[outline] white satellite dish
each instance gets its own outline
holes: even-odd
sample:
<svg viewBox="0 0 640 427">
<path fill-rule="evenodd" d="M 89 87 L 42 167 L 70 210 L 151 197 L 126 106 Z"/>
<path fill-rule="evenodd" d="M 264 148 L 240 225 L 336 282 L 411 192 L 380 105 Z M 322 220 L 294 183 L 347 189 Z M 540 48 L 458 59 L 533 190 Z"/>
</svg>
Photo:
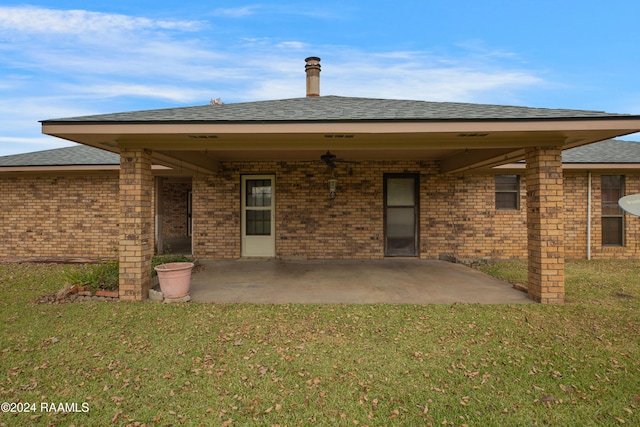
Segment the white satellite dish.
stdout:
<svg viewBox="0 0 640 427">
<path fill-rule="evenodd" d="M 640 194 L 633 194 L 635 195 L 630 195 L 623 197 L 619 199 L 618 203 L 621 208 L 628 213 L 636 216 L 640 216 Z"/>
</svg>

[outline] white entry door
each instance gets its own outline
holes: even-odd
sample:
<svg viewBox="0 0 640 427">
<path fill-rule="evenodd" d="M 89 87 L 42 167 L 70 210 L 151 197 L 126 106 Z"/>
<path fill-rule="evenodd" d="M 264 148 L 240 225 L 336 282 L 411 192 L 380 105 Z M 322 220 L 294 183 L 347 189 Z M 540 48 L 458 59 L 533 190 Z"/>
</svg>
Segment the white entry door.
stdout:
<svg viewBox="0 0 640 427">
<path fill-rule="evenodd" d="M 275 257 L 275 177 L 271 175 L 248 175 L 242 177 L 242 212 L 241 216 L 242 250 L 242 257 Z"/>
</svg>

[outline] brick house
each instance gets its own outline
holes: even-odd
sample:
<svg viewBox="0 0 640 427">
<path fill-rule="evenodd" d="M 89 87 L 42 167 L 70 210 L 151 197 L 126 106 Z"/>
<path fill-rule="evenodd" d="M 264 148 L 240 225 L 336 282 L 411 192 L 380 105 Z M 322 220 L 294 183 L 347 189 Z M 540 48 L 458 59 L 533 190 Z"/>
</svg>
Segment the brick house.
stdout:
<svg viewBox="0 0 640 427">
<path fill-rule="evenodd" d="M 564 298 L 564 258 L 637 257 L 636 219 L 622 216 L 612 204 L 620 195 L 640 190 L 637 162 L 597 160 L 590 151 L 588 164 L 579 163 L 590 143 L 604 154 L 609 152 L 608 144 L 637 154 L 635 143 L 608 140 L 640 131 L 640 116 L 589 111 L 323 96 L 319 96 L 319 58 L 307 58 L 307 97 L 293 99 L 154 110 L 48 120 L 42 121 L 43 133 L 109 151 L 118 161 L 59 162 L 55 164 L 0 167 L 1 222 L 5 239 L 0 245 L 1 257 L 116 256 L 120 259 L 120 294 L 123 299 L 144 300 L 151 284 L 150 263 L 154 248 L 162 250 L 170 239 L 190 237 L 193 255 L 203 258 L 273 257 L 281 259 L 371 259 L 387 257 L 529 258 L 529 297 L 540 302 L 561 302 Z M 560 154 L 573 152 L 577 161 L 563 165 Z"/>
</svg>

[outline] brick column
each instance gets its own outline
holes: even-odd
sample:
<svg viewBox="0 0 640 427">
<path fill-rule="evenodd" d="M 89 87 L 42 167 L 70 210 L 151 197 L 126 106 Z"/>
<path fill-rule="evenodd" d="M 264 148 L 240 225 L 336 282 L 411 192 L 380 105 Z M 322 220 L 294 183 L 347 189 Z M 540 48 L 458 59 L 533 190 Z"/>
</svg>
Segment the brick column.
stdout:
<svg viewBox="0 0 640 427">
<path fill-rule="evenodd" d="M 119 200 L 120 208 L 119 235 L 119 295 L 121 300 L 140 301 L 148 297 L 148 292 L 151 286 L 151 261 L 153 254 L 153 213 L 152 200 L 153 178 L 151 168 L 151 152 L 145 149 L 121 149 L 120 158 Z"/>
<path fill-rule="evenodd" d="M 528 241 L 528 294 L 530 298 L 542 303 L 564 303 L 564 237 L 563 214 L 563 179 L 561 153 L 560 147 L 531 147 L 526 150 L 527 229 Z"/>
</svg>

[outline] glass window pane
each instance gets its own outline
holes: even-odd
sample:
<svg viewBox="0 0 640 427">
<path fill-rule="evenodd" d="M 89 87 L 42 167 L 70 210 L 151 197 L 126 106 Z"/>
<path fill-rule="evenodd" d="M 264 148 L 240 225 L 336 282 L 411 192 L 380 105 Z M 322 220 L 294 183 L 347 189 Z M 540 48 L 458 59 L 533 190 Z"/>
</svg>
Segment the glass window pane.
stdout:
<svg viewBox="0 0 640 427">
<path fill-rule="evenodd" d="M 271 206 L 271 180 L 265 179 L 267 180 L 246 180 L 246 206 L 253 207 L 266 207 Z"/>
<path fill-rule="evenodd" d="M 271 210 L 246 210 L 246 236 L 257 235 L 266 236 L 271 235 Z"/>
<path fill-rule="evenodd" d="M 624 196 L 624 175 L 602 175 L 601 181 L 602 239 L 602 245 L 610 245 L 619 246 L 623 245 L 623 236 L 624 230 L 623 213 L 618 204 L 618 200 Z"/>
<path fill-rule="evenodd" d="M 610 245 L 621 246 L 623 242 L 622 241 L 622 217 L 603 217 L 602 220 L 602 245 Z"/>
<path fill-rule="evenodd" d="M 602 215 L 622 215 L 622 210 L 619 208 L 618 201 L 623 195 L 623 177 L 620 175 L 604 175 L 602 178 Z"/>
<path fill-rule="evenodd" d="M 602 188 L 605 189 L 605 188 L 610 189 L 619 189 L 621 186 L 622 179 L 622 175 L 603 175 L 602 178 Z"/>
<path fill-rule="evenodd" d="M 495 191 L 519 191 L 518 179 L 518 175 L 497 175 L 495 178 Z"/>
<path fill-rule="evenodd" d="M 518 194 L 513 192 L 508 193 L 496 193 L 496 209 L 509 209 L 507 210 L 517 209 L 517 201 Z"/>
<path fill-rule="evenodd" d="M 519 175 L 495 175 L 495 208 L 499 210 L 517 210 L 519 207 Z"/>
<path fill-rule="evenodd" d="M 415 211 L 413 207 L 409 208 L 387 208 L 387 237 L 409 237 L 413 238 L 415 233 Z"/>
<path fill-rule="evenodd" d="M 415 203 L 415 178 L 387 178 L 387 206 L 413 206 Z"/>
<path fill-rule="evenodd" d="M 621 211 L 617 202 L 604 202 L 603 200 L 602 207 L 602 215 L 615 215 L 613 216 L 621 215 Z"/>
<path fill-rule="evenodd" d="M 254 235 L 256 234 L 255 227 L 255 217 L 254 215 L 255 211 L 247 211 L 246 214 L 246 234 L 249 235 Z"/>
</svg>

